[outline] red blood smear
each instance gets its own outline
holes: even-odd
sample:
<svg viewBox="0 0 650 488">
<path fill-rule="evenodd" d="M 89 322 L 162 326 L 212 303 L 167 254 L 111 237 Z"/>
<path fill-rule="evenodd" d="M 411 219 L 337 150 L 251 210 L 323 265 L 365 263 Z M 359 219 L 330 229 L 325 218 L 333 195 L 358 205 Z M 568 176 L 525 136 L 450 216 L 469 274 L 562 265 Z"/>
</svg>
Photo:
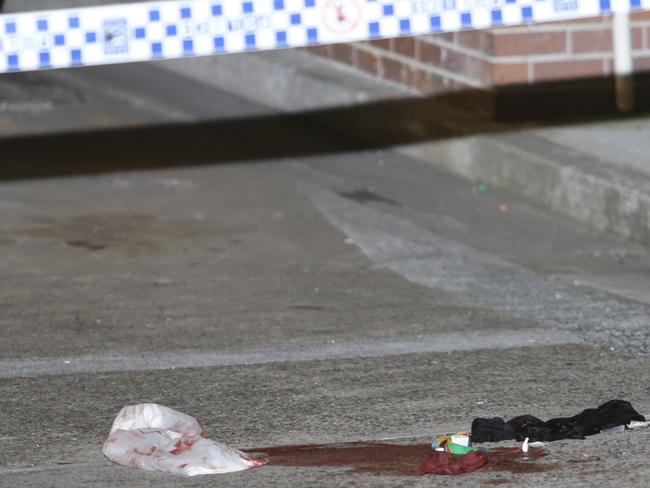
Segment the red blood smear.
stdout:
<svg viewBox="0 0 650 488">
<path fill-rule="evenodd" d="M 432 453 L 431 444 L 410 444 L 402 445 L 382 443 L 360 443 L 282 446 L 248 449 L 244 451 L 251 453 L 262 453 L 269 461 L 269 465 L 297 467 L 335 467 L 348 468 L 354 473 L 375 475 L 414 476 L 417 469 Z M 555 467 L 551 465 L 533 462 L 547 454 L 542 449 L 532 448 L 525 455 L 519 448 L 497 448 L 490 450 L 487 464 L 482 470 L 489 471 L 520 473 L 529 473 L 547 471 Z"/>
<path fill-rule="evenodd" d="M 181 439 L 175 443 L 175 449 L 169 452 L 173 455 L 178 455 L 189 450 L 195 444 L 195 440 L 185 440 Z"/>
<path fill-rule="evenodd" d="M 263 452 L 269 458 L 269 465 L 300 467 L 346 467 L 357 473 L 384 475 L 414 475 L 416 468 L 427 455 L 431 453 L 431 444 L 401 445 L 378 443 L 349 443 L 347 444 L 282 446 L 247 450 L 249 452 Z"/>
<path fill-rule="evenodd" d="M 518 448 L 494 448 L 490 450 L 488 458 L 489 462 L 486 468 L 491 471 L 506 471 L 511 473 L 522 474 L 545 472 L 557 468 L 557 465 L 540 463 L 535 461 L 548 455 L 547 452 L 539 448 L 530 448 L 526 454 Z"/>
<path fill-rule="evenodd" d="M 488 460 L 487 455 L 482 452 L 470 452 L 465 455 L 459 456 L 455 456 L 447 452 L 443 452 L 433 451 L 425 461 L 420 466 L 415 473 L 418 475 L 430 474 L 445 475 L 458 475 L 471 472 L 481 468 L 487 464 Z"/>
</svg>

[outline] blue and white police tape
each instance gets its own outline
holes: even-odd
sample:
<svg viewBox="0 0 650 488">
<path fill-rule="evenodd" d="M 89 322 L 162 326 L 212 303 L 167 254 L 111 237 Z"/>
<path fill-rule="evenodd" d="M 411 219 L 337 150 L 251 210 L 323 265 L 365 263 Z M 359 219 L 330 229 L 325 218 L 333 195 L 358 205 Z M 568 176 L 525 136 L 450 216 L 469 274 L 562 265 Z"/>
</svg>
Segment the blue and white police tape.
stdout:
<svg viewBox="0 0 650 488">
<path fill-rule="evenodd" d="M 275 49 L 494 27 L 595 16 L 620 11 L 650 10 L 650 0 L 178 0 L 173 0 L 0 15 L 0 72 L 9 72 L 108 64 Z"/>
</svg>

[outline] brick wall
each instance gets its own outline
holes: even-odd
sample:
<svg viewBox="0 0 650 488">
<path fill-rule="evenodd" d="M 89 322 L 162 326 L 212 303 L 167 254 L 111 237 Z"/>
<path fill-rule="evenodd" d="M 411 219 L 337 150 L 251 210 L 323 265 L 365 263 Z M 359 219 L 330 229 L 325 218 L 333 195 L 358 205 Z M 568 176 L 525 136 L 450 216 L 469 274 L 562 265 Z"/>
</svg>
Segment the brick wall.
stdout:
<svg viewBox="0 0 650 488">
<path fill-rule="evenodd" d="M 311 52 L 353 66 L 373 76 L 404 85 L 424 94 L 433 94 L 470 89 L 482 89 L 588 77 L 592 78 L 612 75 L 611 17 L 599 17 L 575 21 L 476 31 L 467 31 L 409 38 L 402 38 L 307 48 Z M 636 71 L 650 70 L 650 12 L 641 12 L 632 16 L 634 60 Z"/>
</svg>

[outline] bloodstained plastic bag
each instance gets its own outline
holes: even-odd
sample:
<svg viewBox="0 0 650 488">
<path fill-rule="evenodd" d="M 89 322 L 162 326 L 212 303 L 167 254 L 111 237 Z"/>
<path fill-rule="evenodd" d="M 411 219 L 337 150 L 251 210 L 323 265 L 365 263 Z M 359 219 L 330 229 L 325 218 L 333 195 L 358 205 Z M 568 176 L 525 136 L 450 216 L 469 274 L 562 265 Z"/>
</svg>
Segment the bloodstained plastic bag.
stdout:
<svg viewBox="0 0 650 488">
<path fill-rule="evenodd" d="M 488 463 L 488 457 L 483 451 L 471 451 L 463 455 L 455 455 L 448 452 L 433 451 L 417 470 L 416 475 L 432 474 L 443 475 L 458 475 L 471 472 L 481 468 Z"/>
<path fill-rule="evenodd" d="M 208 439 L 196 419 L 167 407 L 151 403 L 123 407 L 113 424 L 108 438 L 103 447 L 103 454 L 113 462 L 121 465 L 148 470 L 188 476 L 234 472 L 267 464 L 267 459 L 257 459 L 243 452 Z"/>
</svg>

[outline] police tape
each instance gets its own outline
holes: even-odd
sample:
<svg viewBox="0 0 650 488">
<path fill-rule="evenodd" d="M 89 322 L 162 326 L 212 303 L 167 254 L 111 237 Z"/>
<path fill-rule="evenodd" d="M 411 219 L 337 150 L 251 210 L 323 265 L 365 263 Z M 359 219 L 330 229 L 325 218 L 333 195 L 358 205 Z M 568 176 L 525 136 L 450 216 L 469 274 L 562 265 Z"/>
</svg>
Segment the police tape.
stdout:
<svg viewBox="0 0 650 488">
<path fill-rule="evenodd" d="M 650 0 L 188 0 L 180 1 L 174 0 L 31 12 L 0 15 L 0 73 L 120 63 L 298 47 L 505 26 L 597 16 L 619 11 L 650 10 Z"/>
</svg>

